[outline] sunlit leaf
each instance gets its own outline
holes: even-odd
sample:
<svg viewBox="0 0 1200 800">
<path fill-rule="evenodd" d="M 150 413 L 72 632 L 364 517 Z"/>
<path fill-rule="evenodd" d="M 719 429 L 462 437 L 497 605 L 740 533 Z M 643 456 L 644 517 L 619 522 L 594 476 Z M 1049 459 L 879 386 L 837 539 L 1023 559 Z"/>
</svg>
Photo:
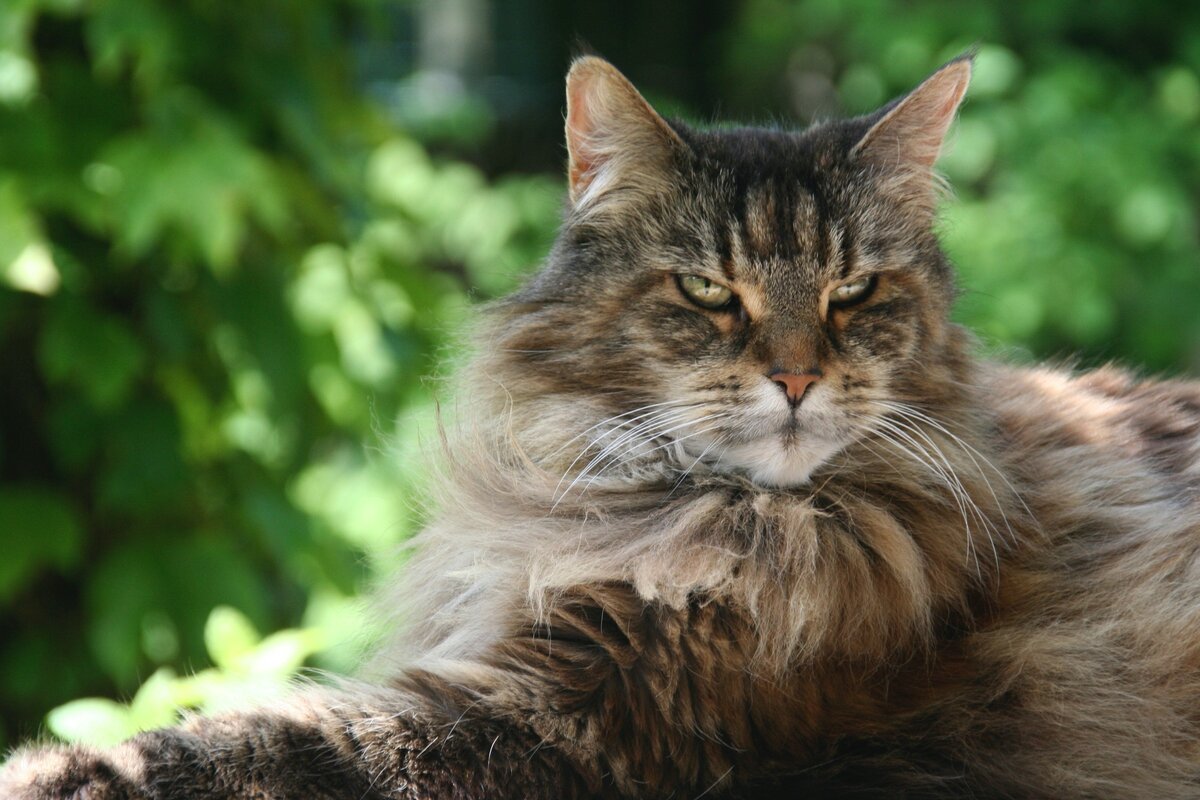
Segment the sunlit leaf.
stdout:
<svg viewBox="0 0 1200 800">
<path fill-rule="evenodd" d="M 210 613 L 204 629 L 204 636 L 206 648 L 214 664 L 225 669 L 236 668 L 260 642 L 261 636 L 250 621 L 244 614 L 229 606 L 219 606 Z"/>
<path fill-rule="evenodd" d="M 91 698 L 72 701 L 49 712 L 46 719 L 47 727 L 57 736 L 69 742 L 89 744 L 99 746 L 111 746 L 137 733 L 138 729 L 129 708 L 114 701 L 102 698 Z"/>
<path fill-rule="evenodd" d="M 180 706 L 181 693 L 177 687 L 178 679 L 172 670 L 164 667 L 157 670 L 140 687 L 129 705 L 129 720 L 137 730 L 142 731 L 168 726 L 174 723 L 178 718 L 177 712 Z"/>
</svg>

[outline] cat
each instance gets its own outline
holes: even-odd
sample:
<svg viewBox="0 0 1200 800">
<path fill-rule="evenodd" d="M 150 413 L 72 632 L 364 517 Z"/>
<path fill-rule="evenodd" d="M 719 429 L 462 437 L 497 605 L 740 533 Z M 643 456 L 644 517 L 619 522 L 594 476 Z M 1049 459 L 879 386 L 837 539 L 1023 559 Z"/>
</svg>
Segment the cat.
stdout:
<svg viewBox="0 0 1200 800">
<path fill-rule="evenodd" d="M 1014 367 L 977 358 L 971 334 L 949 320 L 955 277 L 933 231 L 941 187 L 933 167 L 971 78 L 969 54 L 947 63 L 910 93 L 871 114 L 791 132 L 753 128 L 699 129 L 660 117 L 613 65 L 593 56 L 575 60 L 567 78 L 569 198 L 560 234 L 542 270 L 513 295 L 481 311 L 479 355 L 463 377 L 445 439 L 436 516 L 418 538 L 395 601 L 397 634 L 373 662 L 374 683 L 300 689 L 289 702 L 143 734 L 115 748 L 37 747 L 15 753 L 0 777 L 4 798 L 378 798 L 1009 797 L 1200 797 L 1200 383 L 1143 381 L 1112 367 L 1081 374 L 1050 367 Z"/>
</svg>

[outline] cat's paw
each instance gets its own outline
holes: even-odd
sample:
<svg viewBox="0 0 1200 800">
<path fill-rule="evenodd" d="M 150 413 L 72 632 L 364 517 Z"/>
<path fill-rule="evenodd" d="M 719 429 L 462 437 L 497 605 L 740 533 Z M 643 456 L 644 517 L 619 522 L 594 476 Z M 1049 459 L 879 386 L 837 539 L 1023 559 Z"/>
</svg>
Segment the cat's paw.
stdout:
<svg viewBox="0 0 1200 800">
<path fill-rule="evenodd" d="M 132 791 L 128 764 L 114 751 L 106 753 L 81 747 L 52 747 L 48 748 L 31 748 L 19 751 L 0 767 L 0 797 L 4 800 L 141 800 L 140 796 Z"/>
</svg>

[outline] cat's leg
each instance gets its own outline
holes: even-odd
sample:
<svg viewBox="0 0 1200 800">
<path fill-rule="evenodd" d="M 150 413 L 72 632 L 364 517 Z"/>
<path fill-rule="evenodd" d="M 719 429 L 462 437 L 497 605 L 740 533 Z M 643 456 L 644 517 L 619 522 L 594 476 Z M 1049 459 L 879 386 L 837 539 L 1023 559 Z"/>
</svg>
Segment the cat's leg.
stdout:
<svg viewBox="0 0 1200 800">
<path fill-rule="evenodd" d="M 0 773 L 0 800 L 239 800 L 518 800 L 719 797 L 732 785 L 769 769 L 764 759 L 780 760 L 808 751 L 808 727 L 796 706 L 800 685 L 781 685 L 744 668 L 754 640 L 737 614 L 716 603 L 695 603 L 679 609 L 645 602 L 631 586 L 608 584 L 584 586 L 558 597 L 537 622 L 521 621 L 473 658 L 427 660 L 396 677 L 392 690 L 367 687 L 339 692 L 310 690 L 281 705 L 257 712 L 191 720 L 180 727 L 144 734 L 110 751 L 69 748 L 26 752 Z M 821 705 L 813 696 L 805 707 Z"/>
<path fill-rule="evenodd" d="M 0 798 L 10 800 L 296 800 L 470 800 L 474 798 L 552 800 L 594 796 L 577 770 L 561 752 L 521 725 L 476 713 L 458 718 L 413 694 L 370 690 L 363 693 L 310 691 L 291 700 L 285 708 L 191 720 L 180 727 L 149 732 L 108 750 L 79 747 L 32 748 L 16 754 L 0 771 Z"/>
</svg>

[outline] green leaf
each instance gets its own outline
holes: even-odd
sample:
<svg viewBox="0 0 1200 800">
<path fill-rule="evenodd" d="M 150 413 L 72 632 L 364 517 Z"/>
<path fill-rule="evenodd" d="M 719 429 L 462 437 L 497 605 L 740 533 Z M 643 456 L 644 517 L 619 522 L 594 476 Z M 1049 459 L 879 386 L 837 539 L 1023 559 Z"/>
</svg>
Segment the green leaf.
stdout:
<svg viewBox="0 0 1200 800">
<path fill-rule="evenodd" d="M 0 179 L 0 277 L 10 286 L 16 289 L 43 295 L 53 294 L 59 287 L 61 277 L 43 237 L 39 217 L 29 207 L 23 192 L 14 179 Z"/>
<path fill-rule="evenodd" d="M 83 544 L 82 528 L 68 499 L 59 493 L 44 487 L 0 487 L 0 544 L 5 555 L 0 561 L 0 605 L 10 601 L 42 568 L 53 567 L 62 570 L 74 566 L 80 557 Z"/>
<path fill-rule="evenodd" d="M 238 610 L 228 606 L 219 606 L 210 613 L 204 629 L 204 637 L 207 650 L 214 664 L 223 669 L 232 669 L 237 667 L 259 642 L 261 637 L 251 621 Z"/>
<path fill-rule="evenodd" d="M 55 303 L 39 343 L 39 360 L 43 374 L 51 383 L 64 384 L 82 389 L 94 406 L 101 409 L 113 408 L 125 400 L 143 367 L 146 355 L 140 342 L 125 322 L 118 318 L 100 313 L 78 301 Z"/>
<path fill-rule="evenodd" d="M 211 611 L 222 604 L 242 609 L 251 620 L 263 621 L 267 616 L 268 598 L 261 579 L 245 556 L 227 536 L 163 534 L 118 546 L 94 568 L 87 589 L 87 603 L 90 610 L 89 640 L 102 666 L 123 686 L 130 687 L 145 659 L 139 652 L 146 615 L 164 614 L 172 620 L 180 635 L 180 653 L 183 663 L 203 663 L 206 643 L 203 632 Z"/>
<path fill-rule="evenodd" d="M 130 543 L 113 549 L 96 564 L 87 578 L 85 597 L 88 614 L 87 637 L 94 655 L 101 668 L 120 686 L 128 689 L 134 685 L 142 659 L 139 652 L 144 618 L 150 611 L 163 608 L 169 591 L 153 550 L 143 543 Z"/>
<path fill-rule="evenodd" d="M 269 161 L 246 143 L 235 130 L 191 95 L 182 94 L 160 101 L 160 123 L 148 132 L 128 136 L 111 143 L 100 160 L 121 176 L 120 187 L 114 194 L 117 244 L 134 258 L 143 257 L 166 240 L 182 245 L 186 251 L 200 256 L 217 275 L 231 273 L 252 223 L 277 234 L 286 224 L 287 204 Z"/>
<path fill-rule="evenodd" d="M 325 646 L 325 638 L 318 630 L 285 630 L 270 635 L 251 651 L 245 654 L 242 667 L 250 674 L 263 676 L 286 677 L 298 671 L 306 660 Z"/>
<path fill-rule="evenodd" d="M 137 733 L 138 729 L 129 708 L 112 700 L 101 698 L 87 698 L 73 701 L 52 710 L 46 717 L 47 727 L 57 736 L 69 742 L 87 744 L 104 747 L 116 744 Z"/>
<path fill-rule="evenodd" d="M 109 422 L 103 455 L 104 469 L 97 482 L 98 503 L 105 510 L 119 510 L 140 515 L 167 508 L 181 501 L 188 487 L 189 473 L 180 453 L 182 435 L 179 422 L 173 409 L 163 401 L 156 399 L 134 403 Z"/>
<path fill-rule="evenodd" d="M 129 705 L 130 720 L 138 731 L 150 730 L 171 725 L 177 720 L 181 695 L 178 679 L 173 671 L 164 667 L 156 671 L 140 688 Z"/>
<path fill-rule="evenodd" d="M 4 178 L 0 183 L 0 268 L 7 270 L 9 266 L 27 246 L 40 238 L 37 222 L 28 209 L 24 196 L 16 181 L 11 178 Z"/>
<path fill-rule="evenodd" d="M 114 76 L 127 65 L 132 66 L 139 81 L 150 86 L 161 83 L 180 48 L 171 22 L 172 16 L 166 9 L 149 0 L 108 0 L 97 4 L 93 13 L 89 15 L 86 33 L 96 69 L 103 74 Z"/>
</svg>

